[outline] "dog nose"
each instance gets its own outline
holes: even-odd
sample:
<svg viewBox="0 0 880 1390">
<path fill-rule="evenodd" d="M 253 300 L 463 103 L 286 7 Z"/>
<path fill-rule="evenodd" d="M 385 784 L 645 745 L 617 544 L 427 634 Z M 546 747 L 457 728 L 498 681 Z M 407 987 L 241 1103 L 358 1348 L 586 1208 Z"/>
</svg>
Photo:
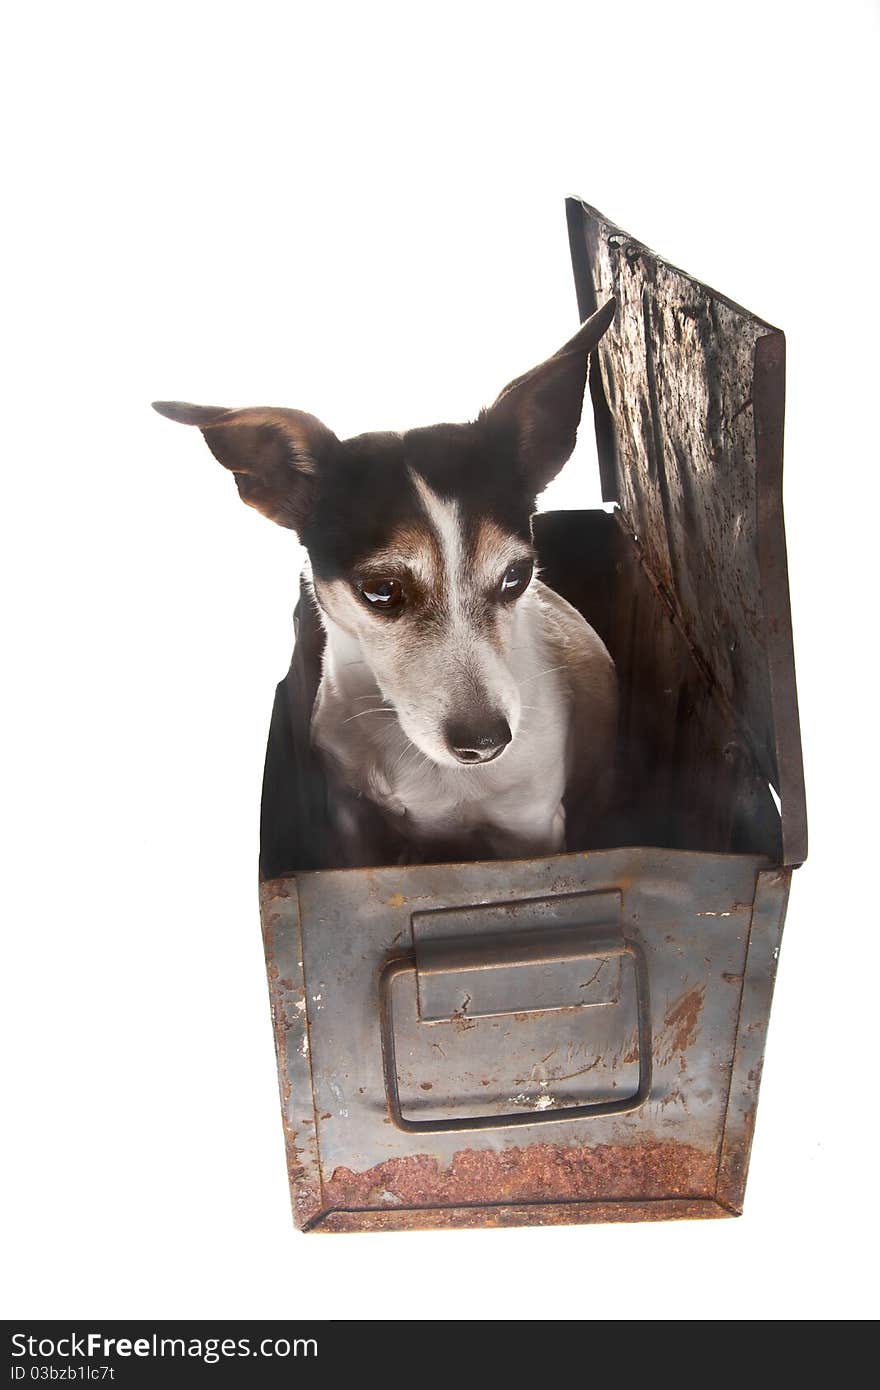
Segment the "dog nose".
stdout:
<svg viewBox="0 0 880 1390">
<path fill-rule="evenodd" d="M 448 746 L 457 760 L 463 763 L 486 763 L 497 757 L 511 741 L 512 735 L 507 720 L 499 715 L 484 720 L 450 721 L 445 730 Z"/>
</svg>

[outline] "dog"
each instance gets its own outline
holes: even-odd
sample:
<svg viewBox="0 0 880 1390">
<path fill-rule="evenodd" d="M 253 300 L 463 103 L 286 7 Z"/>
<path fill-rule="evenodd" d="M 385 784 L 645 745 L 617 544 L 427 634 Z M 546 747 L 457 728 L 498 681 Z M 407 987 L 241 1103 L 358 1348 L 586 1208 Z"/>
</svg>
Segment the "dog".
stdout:
<svg viewBox="0 0 880 1390">
<path fill-rule="evenodd" d="M 615 302 L 610 300 L 553 356 L 509 384 L 475 422 L 359 436 L 341 441 L 318 418 L 298 410 L 262 408 L 236 410 L 170 402 L 153 403 L 159 414 L 200 429 L 213 455 L 234 475 L 242 500 L 297 534 L 308 554 L 311 587 L 326 637 L 322 673 L 311 721 L 311 737 L 327 770 L 343 867 L 380 862 L 369 826 L 379 820 L 398 840 L 397 862 L 542 856 L 565 850 L 565 801 L 575 794 L 598 824 L 610 798 L 617 724 L 617 684 L 614 664 L 601 639 L 578 612 L 538 579 L 531 527 L 537 496 L 557 474 L 574 448 L 591 353 L 614 318 Z"/>
</svg>

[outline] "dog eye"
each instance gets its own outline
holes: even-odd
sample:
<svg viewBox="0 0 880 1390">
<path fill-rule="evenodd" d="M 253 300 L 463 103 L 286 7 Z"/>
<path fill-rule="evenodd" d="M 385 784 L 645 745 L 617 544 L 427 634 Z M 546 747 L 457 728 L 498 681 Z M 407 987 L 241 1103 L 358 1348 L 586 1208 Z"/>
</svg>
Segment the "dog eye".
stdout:
<svg viewBox="0 0 880 1390">
<path fill-rule="evenodd" d="M 532 576 L 533 570 L 533 562 L 529 559 L 522 559 L 511 565 L 502 577 L 499 587 L 499 596 L 505 600 L 512 600 L 520 596 L 527 586 Z"/>
<path fill-rule="evenodd" d="M 360 594 L 370 607 L 377 611 L 386 612 L 395 611 L 400 608 L 403 602 L 403 589 L 401 583 L 392 577 L 368 581 L 360 586 Z"/>
</svg>

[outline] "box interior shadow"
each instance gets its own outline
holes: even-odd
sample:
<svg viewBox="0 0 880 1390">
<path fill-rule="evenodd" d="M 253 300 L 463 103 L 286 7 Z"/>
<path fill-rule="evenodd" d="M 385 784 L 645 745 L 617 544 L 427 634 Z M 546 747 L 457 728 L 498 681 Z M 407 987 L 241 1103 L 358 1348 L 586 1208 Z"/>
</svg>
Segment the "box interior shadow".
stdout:
<svg viewBox="0 0 880 1390">
<path fill-rule="evenodd" d="M 582 613 L 605 642 L 616 664 L 621 697 L 615 800 L 598 837 L 580 834 L 578 806 L 567 807 L 567 848 L 572 851 L 635 845 L 720 852 L 763 853 L 777 863 L 781 856 L 780 817 L 768 783 L 750 744 L 650 572 L 619 510 L 545 512 L 535 517 L 535 536 L 544 580 Z M 295 617 L 296 641 L 291 669 L 277 689 L 266 759 L 261 824 L 261 877 L 267 879 L 298 871 L 339 867 L 326 781 L 309 741 L 309 720 L 320 676 L 322 634 L 311 596 L 303 594 Z"/>
</svg>

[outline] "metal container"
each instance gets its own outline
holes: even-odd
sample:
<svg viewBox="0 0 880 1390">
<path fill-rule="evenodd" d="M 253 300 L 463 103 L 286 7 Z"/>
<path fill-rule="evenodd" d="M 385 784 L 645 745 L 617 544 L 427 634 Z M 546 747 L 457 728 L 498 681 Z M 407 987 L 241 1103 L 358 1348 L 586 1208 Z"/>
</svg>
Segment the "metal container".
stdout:
<svg viewBox="0 0 880 1390">
<path fill-rule="evenodd" d="M 581 202 L 568 201 L 569 234 L 581 319 L 613 293 L 619 309 L 591 364 L 590 381 L 604 497 L 615 510 L 541 514 L 534 529 L 546 580 L 587 616 L 616 659 L 622 696 L 617 802 L 598 845 L 542 859 L 334 870 L 323 777 L 308 744 L 308 720 L 318 680 L 321 638 L 310 603 L 300 602 L 294 662 L 278 689 L 269 742 L 263 798 L 261 909 L 295 1222 L 303 1230 L 340 1231 L 658 1219 L 739 1214 L 742 1205 L 774 978 L 792 870 L 806 855 L 806 824 L 782 514 L 784 339 L 782 333 L 672 267 Z"/>
</svg>

